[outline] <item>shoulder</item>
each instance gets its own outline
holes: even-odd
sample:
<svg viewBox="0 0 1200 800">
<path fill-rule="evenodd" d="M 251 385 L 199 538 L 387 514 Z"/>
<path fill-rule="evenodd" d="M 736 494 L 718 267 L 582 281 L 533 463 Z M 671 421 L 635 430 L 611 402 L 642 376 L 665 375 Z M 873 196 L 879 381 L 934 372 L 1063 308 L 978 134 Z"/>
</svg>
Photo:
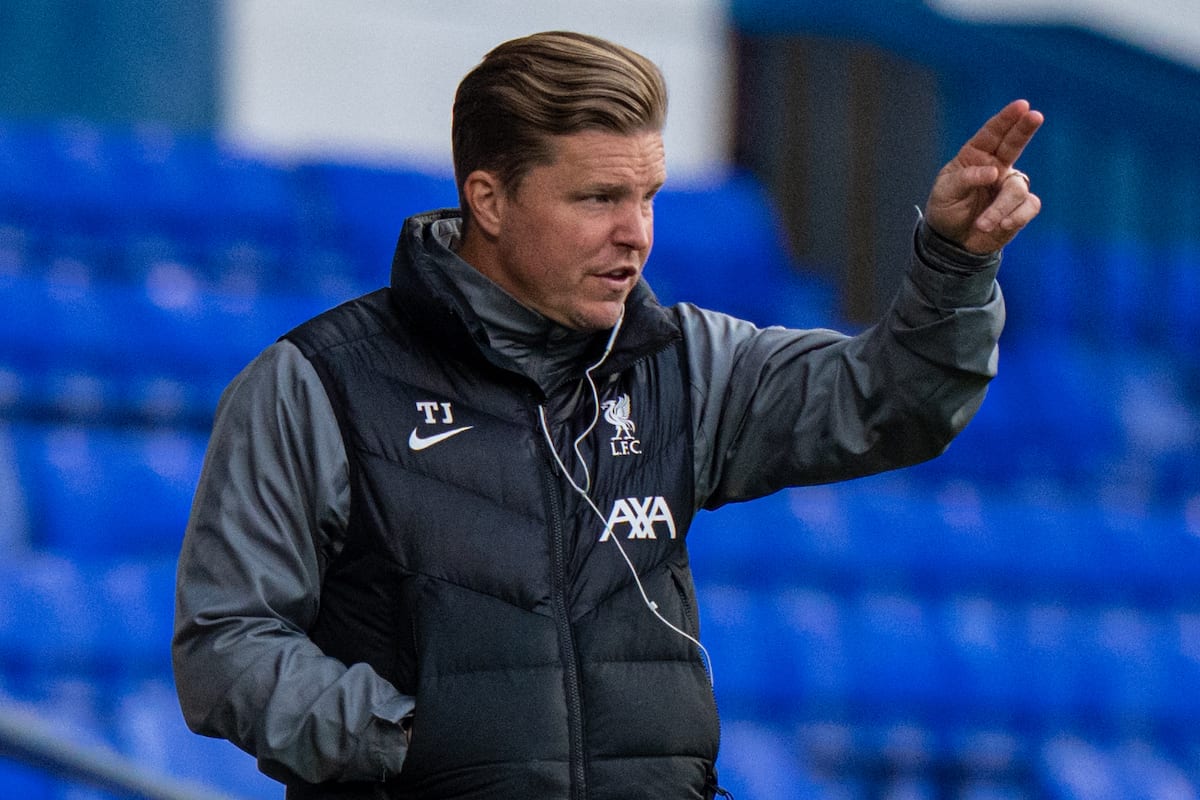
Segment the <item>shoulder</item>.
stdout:
<svg viewBox="0 0 1200 800">
<path fill-rule="evenodd" d="M 284 335 L 280 340 L 290 342 L 307 358 L 344 344 L 365 339 L 395 327 L 395 311 L 390 299 L 390 290 L 385 288 L 359 297 L 341 304 L 301 324 Z"/>
<path fill-rule="evenodd" d="M 324 393 L 321 382 L 313 365 L 305 354 L 291 341 L 284 339 L 269 346 L 247 365 L 229 384 L 222 395 L 217 413 L 218 419 L 236 418 L 248 421 L 274 419 L 281 414 L 291 414 L 302 408 L 310 408 L 315 404 L 325 405 Z"/>
</svg>

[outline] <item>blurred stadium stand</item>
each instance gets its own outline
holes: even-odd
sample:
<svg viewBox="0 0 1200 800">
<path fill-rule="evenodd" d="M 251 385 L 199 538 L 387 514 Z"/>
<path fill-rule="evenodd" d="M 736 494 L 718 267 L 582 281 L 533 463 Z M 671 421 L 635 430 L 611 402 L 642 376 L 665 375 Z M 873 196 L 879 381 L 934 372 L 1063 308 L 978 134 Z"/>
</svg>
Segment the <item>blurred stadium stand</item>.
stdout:
<svg viewBox="0 0 1200 800">
<path fill-rule="evenodd" d="M 799 489 L 700 516 L 690 536 L 723 725 L 722 777 L 740 800 L 799 797 L 829 799 L 1095 800 L 1200 797 L 1200 350 L 1200 216 L 1165 225 L 1197 185 L 1171 175 L 1164 209 L 1129 201 L 1143 216 L 1116 228 L 1083 223 L 1096 198 L 1081 198 L 1083 212 L 1051 211 L 1008 250 L 1002 280 L 1012 310 L 999 375 L 980 414 L 943 457 L 909 471 L 845 484 Z M 400 220 L 409 212 L 455 204 L 454 183 L 444 176 L 335 164 L 278 165 L 240 155 L 205 137 L 155 128 L 0 121 L 0 566 L 0 708 L 32 709 L 71 743 L 109 748 L 144 767 L 244 798 L 282 796 L 246 754 L 186 731 L 174 697 L 168 655 L 174 564 L 215 403 L 223 387 L 246 361 L 290 327 L 334 303 L 383 285 Z M 840 292 L 825 270 L 790 258 L 777 205 L 750 172 L 737 172 L 710 190 L 664 191 L 657 202 L 658 236 L 648 278 L 665 302 L 685 299 L 769 324 L 842 327 Z M 1116 154 L 1139 198 L 1176 163 L 1195 177 L 1196 154 L 1177 160 L 1180 142 L 1157 154 L 1140 137 L 1091 136 L 1111 112 L 1063 99 L 1063 90 L 1050 95 L 1064 115 L 1042 151 L 1030 153 L 1063 204 L 1074 190 L 1059 173 L 1076 152 Z M 809 10 L 809 34 L 856 34 L 945 70 L 951 98 L 968 82 L 956 69 L 979 42 L 954 22 L 952 46 L 935 56 L 902 32 L 926 17 L 871 18 Z M 1126 53 L 1110 64 L 1113 44 L 1064 38 L 1100 84 L 1120 71 L 1124 94 L 1143 92 L 1168 69 Z M 115 790 L 81 788 L 0 753 L 3 796 L 104 800 Z M 953 134 L 1007 94 L 997 87 L 946 110 Z M 764 16 L 766 3 L 733 4 L 743 33 L 793 24 Z M 1144 122 L 1149 128 L 1198 119 L 1195 94 Z M 987 30 L 986 47 L 1012 48 L 1016 32 Z M 1016 77 L 1043 85 L 1034 61 L 1024 61 Z"/>
</svg>

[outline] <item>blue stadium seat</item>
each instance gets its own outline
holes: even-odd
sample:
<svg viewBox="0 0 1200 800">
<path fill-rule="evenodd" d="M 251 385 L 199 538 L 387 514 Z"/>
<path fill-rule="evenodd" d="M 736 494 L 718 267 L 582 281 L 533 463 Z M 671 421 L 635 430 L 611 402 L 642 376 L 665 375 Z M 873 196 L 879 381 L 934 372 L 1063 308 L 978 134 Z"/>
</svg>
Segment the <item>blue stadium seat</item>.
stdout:
<svg viewBox="0 0 1200 800">
<path fill-rule="evenodd" d="M 788 704 L 810 715 L 826 715 L 849 705 L 852 699 L 852 675 L 855 660 L 863 656 L 853 648 L 855 643 L 850 637 L 848 615 L 844 600 L 836 595 L 804 588 L 783 589 L 774 595 L 771 622 L 779 627 L 774 636 L 778 638 L 779 667 L 775 671 L 785 690 L 782 694 Z"/>
<path fill-rule="evenodd" d="M 848 800 L 856 796 L 826 794 L 818 781 L 808 774 L 798 759 L 798 754 L 788 746 L 789 737 L 786 730 L 764 725 L 757 721 L 733 718 L 722 723 L 722 739 L 718 768 L 721 785 L 741 800 L 808 800 L 812 798 L 844 797 Z"/>
<path fill-rule="evenodd" d="M 1154 743 L 1135 739 L 1113 747 L 1067 735 L 1051 738 L 1043 748 L 1038 774 L 1044 794 L 1053 800 L 1152 800 L 1159 798 L 1194 800 L 1200 796 L 1200 778 L 1184 770 L 1167 754 L 1158 749 Z"/>
<path fill-rule="evenodd" d="M 394 249 L 404 220 L 414 214 L 458 205 L 457 189 L 452 176 L 422 172 L 411 169 L 386 169 L 350 164 L 318 163 L 301 168 L 301 177 L 309 188 L 308 195 L 312 205 L 307 211 L 309 224 L 320 233 L 318 241 L 326 244 L 335 243 L 347 252 L 361 271 L 355 277 L 373 288 L 384 284 L 388 279 Z"/>
<path fill-rule="evenodd" d="M 647 280 L 665 302 L 686 301 L 738 316 L 761 325 L 781 325 L 804 328 L 830 327 L 836 318 L 834 290 L 813 274 L 801 274 L 783 242 L 782 226 L 763 187 L 751 175 L 738 172 L 712 187 L 701 189 L 666 189 L 655 198 L 655 245 L 647 267 Z"/>
<path fill-rule="evenodd" d="M 892 715 L 918 714 L 933 709 L 953 708 L 953 693 L 944 676 L 945 653 L 929 609 L 912 597 L 897 593 L 869 593 L 856 598 L 848 609 L 850 620 L 847 636 L 853 656 L 850 673 L 853 697 L 869 708 L 885 709 Z"/>
<path fill-rule="evenodd" d="M 1017 618 L 1013 611 L 992 598 L 977 596 L 954 596 L 937 609 L 938 637 L 948 649 L 941 669 L 943 678 L 956 699 L 959 710 L 977 724 L 1008 725 L 1015 710 L 1027 705 L 1023 699 L 1029 665 L 1020 642 Z"/>
<path fill-rule="evenodd" d="M 1123 342 L 1144 344 L 1151 340 L 1160 318 L 1162 262 L 1146 243 L 1129 234 L 1093 239 L 1087 260 L 1092 264 L 1089 272 L 1092 291 L 1084 293 L 1083 297 L 1088 306 L 1088 333 L 1096 342 L 1103 342 L 1115 331 L 1119 331 Z"/>
<path fill-rule="evenodd" d="M 5 216 L 11 212 L 2 205 L 4 201 L 0 200 L 0 276 L 17 276 L 32 268 L 32 234 L 25 226 L 15 221 L 8 221 Z M 3 137 L 3 126 L 0 122 L 0 137 Z"/>
<path fill-rule="evenodd" d="M 977 776 L 979 799 L 990 798 L 992 791 L 1000 792 L 998 798 L 1010 799 L 1003 784 L 1022 771 L 1031 760 L 1031 746 L 1028 737 L 1018 734 L 1015 728 L 969 726 L 947 730 L 946 745 L 949 758 L 969 775 Z"/>
<path fill-rule="evenodd" d="M 1184 607 L 1167 617 L 1166 645 L 1169 649 L 1166 676 L 1172 685 L 1173 704 L 1171 709 L 1175 717 L 1184 722 L 1183 736 L 1188 740 L 1187 744 L 1195 749 L 1195 765 L 1200 770 L 1200 738 L 1194 728 L 1193 721 L 1200 717 L 1200 694 L 1193 689 L 1200 684 L 1200 612 Z"/>
<path fill-rule="evenodd" d="M 32 444 L 33 478 L 38 506 L 35 511 L 35 541 L 39 546 L 73 557 L 110 557 L 172 555 L 178 551 L 206 445 L 204 433 L 172 430 L 143 432 L 65 427 L 48 429 Z"/>
<path fill-rule="evenodd" d="M 50 366 L 41 377 L 43 407 L 38 410 L 47 411 L 57 417 L 83 423 L 99 422 L 120 403 L 121 389 L 116 379 L 103 372 L 72 366 Z"/>
<path fill-rule="evenodd" d="M 271 230 L 276 235 L 293 232 L 298 218 L 297 193 L 290 171 L 242 153 L 210 137 L 176 134 L 162 127 L 144 126 L 130 130 L 105 128 L 80 122 L 51 125 L 49 133 L 49 167 L 59 186 L 53 200 L 119 216 L 158 218 L 190 225 L 198 221 L 209 226 Z"/>
<path fill-rule="evenodd" d="M 1134 739 L 1123 743 L 1112 751 L 1109 756 L 1114 766 L 1125 797 L 1129 800 L 1155 800 L 1159 798 L 1179 798 L 1183 800 L 1197 800 L 1200 796 L 1200 773 L 1186 771 L 1180 764 L 1176 763 L 1172 755 L 1164 751 L 1152 741 Z"/>
<path fill-rule="evenodd" d="M 23 440 L 23 429 L 0 422 L 0 511 L 0 555 L 6 558 L 16 558 L 28 551 L 32 535 L 30 490 L 27 485 L 33 465 L 26 460 L 27 448 L 18 440 Z"/>
<path fill-rule="evenodd" d="M 789 713 L 796 699 L 796 685 L 793 667 L 788 660 L 783 642 L 786 634 L 772 608 L 768 598 L 750 589 L 741 586 L 706 583 L 698 587 L 701 627 L 701 639 L 711 656 L 714 687 L 719 706 L 736 714 L 751 711 L 756 714 Z"/>
<path fill-rule="evenodd" d="M 125 165 L 133 185 L 144 185 L 148 188 L 141 201 L 134 200 L 133 209 L 148 216 L 173 219 L 186 228 L 199 223 L 205 230 L 241 233 L 272 238 L 296 236 L 300 229 L 303 200 L 300 183 L 292 170 L 238 150 L 224 142 L 201 136 L 180 136 L 152 128 L 142 128 L 125 143 L 130 148 Z"/>
<path fill-rule="evenodd" d="M 225 793 L 250 800 L 277 800 L 282 794 L 282 786 L 258 772 L 253 758 L 226 741 L 208 738 L 191 733 L 184 722 L 172 684 L 167 679 L 144 681 L 122 695 L 116 702 L 112 729 L 116 750 L 143 766 L 201 786 L 213 787 Z"/>
<path fill-rule="evenodd" d="M 12 557 L 0 560 L 0 663 L 10 678 L 18 683 L 45 679 L 64 671 L 91 666 L 97 642 L 103 630 L 97 607 L 78 566 L 73 562 L 59 557 L 40 555 Z"/>
<path fill-rule="evenodd" d="M 714 513 L 702 512 L 695 518 L 689 536 L 689 551 L 697 579 L 739 582 L 751 581 L 758 586 L 796 583 L 821 572 L 823 564 L 815 563 L 821 544 L 816 540 L 835 533 L 824 528 L 814 529 L 797 518 L 792 508 L 793 499 L 799 495 L 783 492 L 746 503 L 728 504 Z"/>
<path fill-rule="evenodd" d="M 1160 304 L 1158 310 L 1166 323 L 1166 342 L 1173 352 L 1187 359 L 1194 358 L 1196 342 L 1200 340 L 1200 316 L 1195 312 L 1200 306 L 1200 241 L 1192 239 L 1178 242 L 1167 249 L 1163 267 L 1165 271 L 1160 292 L 1156 295 Z"/>
<path fill-rule="evenodd" d="M 94 352 L 100 339 L 111 334 L 115 327 L 114 309 L 105 306 L 102 299 L 94 294 L 86 284 L 53 285 L 38 279 L 22 277 L 0 277 L 0 300 L 7 312 L 0 316 L 0 356 L 9 361 L 35 366 L 48 363 L 57 354 L 68 353 L 73 355 Z"/>
<path fill-rule="evenodd" d="M 0 785 L 8 796 L 25 800 L 55 800 L 55 780 L 44 771 L 18 762 L 0 758 Z"/>
<path fill-rule="evenodd" d="M 171 675 L 170 644 L 173 629 L 175 557 L 163 556 L 156 558 L 142 558 L 120 561 L 82 562 L 81 570 L 100 618 L 104 620 L 104 633 L 97 641 L 94 660 L 103 672 L 102 679 L 120 684 L 142 677 L 162 678 Z"/>
<path fill-rule="evenodd" d="M 1097 716 L 1106 716 L 1124 723 L 1143 724 L 1157 722 L 1175 714 L 1177 686 L 1170 676 L 1172 664 L 1168 650 L 1167 626 L 1159 616 L 1130 607 L 1110 607 L 1079 615 L 1080 642 L 1087 675 L 1089 711 Z"/>
<path fill-rule="evenodd" d="M 169 650 L 173 616 L 174 558 L 100 563 L 33 554 L 8 558 L 0 569 L 0 674 L 27 699 L 61 715 L 80 714 L 80 729 L 98 729 L 104 712 L 99 699 L 107 692 L 103 687 L 144 677 L 170 675 Z M 88 701 L 86 691 L 95 695 Z"/>
<path fill-rule="evenodd" d="M 167 284 L 189 284 L 200 289 L 206 286 L 205 260 L 203 250 L 205 240 L 198 235 L 190 236 L 174 234 L 168 230 L 152 227 L 139 227 L 126 233 L 117 240 L 118 257 L 110 276 L 110 281 L 136 285 Z"/>
<path fill-rule="evenodd" d="M 42 418 L 53 415 L 82 422 L 137 419 L 146 422 L 208 420 L 221 390 L 242 367 L 289 329 L 329 307 L 325 298 L 271 294 L 248 296 L 205 294 L 195 284 L 163 282 L 140 288 L 128 285 L 79 283 L 61 284 L 34 278 L 0 276 L 0 301 L 8 310 L 0 324 L 0 407 Z"/>
<path fill-rule="evenodd" d="M 959 795 L 959 800 L 1025 800 L 1028 796 L 1022 787 L 986 779 L 968 780 L 963 787 Z"/>
<path fill-rule="evenodd" d="M 905 476 L 886 475 L 867 479 L 840 487 L 850 521 L 852 540 L 855 546 L 851 558 L 865 576 L 870 576 L 870 585 L 875 588 L 913 592 L 920 586 L 932 590 L 941 578 L 938 571 L 939 562 L 930 556 L 931 548 L 941 546 L 941 520 L 929 497 L 908 481 Z"/>
<path fill-rule="evenodd" d="M 997 565 L 997 572 L 990 582 L 997 591 L 1005 591 L 1018 598 L 1067 596 L 1096 588 L 1092 582 L 1094 559 L 1089 559 L 1080 549 L 1086 547 L 1087 535 L 1072 514 L 1073 506 L 1052 498 L 1042 501 L 1004 495 L 988 499 L 980 512 L 987 530 L 984 536 L 994 557 L 990 562 Z"/>
<path fill-rule="evenodd" d="M 87 670 L 74 667 L 63 668 L 61 664 L 59 668 L 34 677 L 26 686 L 24 701 L 28 710 L 46 721 L 71 742 L 88 747 L 106 746 L 106 722 L 110 700 L 101 684 L 93 679 Z"/>
<path fill-rule="evenodd" d="M 7 215 L 23 212 L 30 201 L 30 195 L 37 190 L 44 177 L 43 137 L 32 124 L 0 119 L 0 211 Z"/>
<path fill-rule="evenodd" d="M 1007 340 L 1018 338 L 1024 340 L 1048 334 L 1056 337 L 1078 330 L 1085 315 L 1084 306 L 1088 298 L 1086 288 L 1093 275 L 1080 242 L 1066 231 L 1043 225 L 1035 225 L 1024 231 L 1004 251 L 1004 264 L 999 280 L 1006 298 L 1007 316 Z"/>
<path fill-rule="evenodd" d="M 1040 794 L 1050 800 L 1079 800 L 1084 797 L 1090 800 L 1128 800 L 1111 759 L 1099 746 L 1076 737 L 1063 734 L 1048 740 L 1043 747 L 1037 773 Z"/>
<path fill-rule="evenodd" d="M 305 248 L 295 254 L 289 266 L 290 273 L 285 285 L 299 294 L 313 297 L 323 304 L 332 307 L 360 295 L 387 285 L 390 279 L 390 262 L 362 264 L 364 260 L 340 248 L 315 246 Z"/>
<path fill-rule="evenodd" d="M 1044 726 L 1064 725 L 1079 717 L 1091 702 L 1090 678 L 1085 651 L 1085 643 L 1088 635 L 1087 624 L 1060 602 L 1040 601 L 1016 609 L 1019 615 L 1020 639 L 1014 654 L 1014 665 L 1024 683 L 1019 712 L 1027 718 L 1038 720 Z"/>
</svg>

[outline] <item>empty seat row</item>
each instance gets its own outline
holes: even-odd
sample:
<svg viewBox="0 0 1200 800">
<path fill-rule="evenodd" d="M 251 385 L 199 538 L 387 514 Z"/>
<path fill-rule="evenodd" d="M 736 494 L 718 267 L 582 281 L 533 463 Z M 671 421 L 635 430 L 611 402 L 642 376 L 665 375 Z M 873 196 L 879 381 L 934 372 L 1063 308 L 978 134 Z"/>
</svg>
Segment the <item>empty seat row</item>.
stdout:
<svg viewBox="0 0 1200 800">
<path fill-rule="evenodd" d="M 903 715 L 941 725 L 986 724 L 1043 728 L 1057 724 L 1104 725 L 1134 730 L 1146 725 L 1185 730 L 1200 711 L 1200 702 L 1191 689 L 1200 679 L 1200 618 L 1195 611 L 1150 612 L 1127 606 L 1074 607 L 1061 602 L 1014 603 L 969 594 L 925 603 L 902 593 L 873 592 L 844 596 L 803 588 L 766 592 L 744 586 L 699 583 L 703 639 L 712 657 L 715 692 L 723 709 L 784 723 L 813 716 Z"/>
<path fill-rule="evenodd" d="M 161 270 L 141 286 L 100 282 L 87 275 L 68 274 L 45 280 L 31 276 L 0 276 L 0 300 L 9 311 L 0 321 L 0 413 L 43 419 L 57 417 L 88 422 L 113 420 L 206 424 L 221 388 L 258 352 L 295 325 L 328 307 L 335 299 L 316 295 L 215 294 L 203 289 L 182 266 L 160 265 Z M 1002 350 L 1001 369 L 979 414 L 944 455 L 916 470 L 929 481 L 963 478 L 1011 487 L 1050 481 L 1078 494 L 1121 493 L 1149 502 L 1177 503 L 1197 490 L 1194 476 L 1200 456 L 1200 410 L 1188 372 L 1174 369 L 1172 361 L 1145 351 L 1089 348 L 1063 339 L 1049 339 L 1036 346 L 1024 343 Z"/>
<path fill-rule="evenodd" d="M 1194 576 L 1200 571 L 1200 491 L 1179 497 L 1172 505 L 1127 506 L 1086 494 L 1010 492 L 982 480 L 972 480 L 966 469 L 950 483 L 924 482 L 924 476 L 899 474 L 828 486 L 794 488 L 757 501 L 698 515 L 689 534 L 689 549 L 697 578 L 761 585 L 807 584 L 843 590 L 890 588 L 920 597 L 940 597 L 949 593 L 976 592 L 989 596 L 1035 599 L 1073 597 L 1082 602 L 1126 602 L 1138 606 L 1174 608 L 1195 598 Z"/>
<path fill-rule="evenodd" d="M 85 273 L 95 282 L 145 283 L 186 282 L 214 294 L 311 294 L 328 301 L 342 300 L 387 283 L 396 238 L 407 215 L 455 203 L 452 182 L 415 173 L 359 169 L 329 165 L 310 168 L 329 188 L 330 196 L 311 199 L 310 205 L 326 233 L 318 236 L 307 222 L 303 233 L 285 236 L 219 229 L 183 235 L 163 227 L 129 225 L 123 228 L 49 223 L 43 226 L 0 219 L 0 274 L 53 275 L 65 272 Z M 688 301 L 741 316 L 760 324 L 782 324 L 797 327 L 830 327 L 836 319 L 835 294 L 828 281 L 799 273 L 783 242 L 782 233 L 762 188 L 748 176 L 736 175 L 703 191 L 663 191 L 656 199 L 657 239 L 647 267 L 647 278 L 665 302 Z M 737 236 L 712 236 L 717 228 L 737 229 Z"/>
<path fill-rule="evenodd" d="M 1173 509 L 1132 511 L 1079 498 L 1037 502 L 964 480 L 932 490 L 911 477 L 882 476 L 848 484 L 799 488 L 698 516 L 688 537 L 697 579 L 771 587 L 804 584 L 844 591 L 889 589 L 928 598 L 966 592 L 1033 600 L 1072 597 L 1081 602 L 1122 602 L 1143 607 L 1175 608 L 1194 599 L 1194 577 L 1200 570 L 1200 492 Z M 163 555 L 176 553 L 207 446 L 205 427 L 120 427 L 93 425 L 11 424 L 0 428 L 0 496 L 8 510 L 0 527 L 0 539 L 80 557 Z"/>
<path fill-rule="evenodd" d="M 77 120 L 43 124 L 0 121 L 0 214 L 26 220 L 80 218 L 101 225 L 125 218 L 152 216 L 187 227 L 195 225 L 246 227 L 250 229 L 294 230 L 299 221 L 300 201 L 293 173 L 259 158 L 248 157 L 210 137 L 178 134 L 160 127 L 109 128 Z"/>
<path fill-rule="evenodd" d="M 13 688 L 29 687 L 63 672 L 86 675 L 95 680 L 127 681 L 142 676 L 162 676 L 170 673 L 169 648 L 173 615 L 174 559 L 86 563 L 43 554 L 21 556 L 9 553 L 0 566 L 0 663 L 4 678 Z"/>
<path fill-rule="evenodd" d="M 239 154 L 217 139 L 177 134 L 159 127 L 106 128 L 80 121 L 35 124 L 0 121 L 0 223 L 27 225 L 67 238 L 91 239 L 108 249 L 124 235 L 157 228 L 176 237 L 248 236 L 267 248 L 291 249 L 301 241 L 342 250 L 382 278 L 402 220 L 411 213 L 458 204 L 451 175 L 325 163 L 286 166 Z M 1200 333 L 1194 309 L 1200 299 L 1200 247 L 1193 241 L 1144 242 L 1129 234 L 1085 241 L 1048 223 L 1024 232 L 1007 251 L 1003 282 L 1010 297 L 1010 327 L 1017 336 L 1037 336 L 1049 331 L 1086 336 L 1098 343 L 1135 341 L 1168 346 L 1186 355 Z M 830 294 L 794 282 L 793 264 L 780 240 L 783 227 L 757 180 L 737 174 L 702 191 L 668 190 L 657 201 L 658 246 L 650 269 L 665 297 L 710 302 L 757 321 L 812 325 L 828 321 Z"/>
<path fill-rule="evenodd" d="M 202 432 L 175 429 L 145 430 L 48 426 L 0 426 L 0 488 L 8 508 L 5 537 L 9 543 L 77 559 L 152 558 L 177 555 L 205 451 L 206 437 Z"/>
<path fill-rule="evenodd" d="M 192 284 L 171 282 L 143 287 L 69 282 L 55 283 L 29 278 L 0 278 L 0 300 L 9 309 L 0 322 L 0 357 L 11 362 L 47 366 L 91 365 L 116 373 L 135 368 L 172 366 L 184 376 L 196 371 L 226 370 L 230 377 L 257 353 L 287 331 L 325 307 L 309 298 L 286 296 L 245 297 L 201 294 Z"/>
<path fill-rule="evenodd" d="M 1031 736 L 998 729 L 964 730 L 949 740 L 934 731 L 903 722 L 855 725 L 815 720 L 791 728 L 736 718 L 724 724 L 720 762 L 722 783 L 740 798 L 805 798 L 809 800 L 867 800 L 871 798 L 904 798 L 908 800 L 1024 800 L 1035 797 L 1057 800 L 1148 800 L 1155 798 L 1194 800 L 1200 796 L 1200 763 L 1193 753 L 1178 753 L 1138 735 L 1113 741 L 1106 737 L 1086 738 L 1074 732 L 1053 730 Z"/>
<path fill-rule="evenodd" d="M 1000 281 L 1008 301 L 1010 337 L 1036 339 L 1045 335 L 1079 337 L 1100 346 L 1126 348 L 1130 343 L 1164 348 L 1184 358 L 1195 353 L 1195 343 L 1200 337 L 1200 321 L 1194 311 L 1200 299 L 1200 242 L 1185 238 L 1155 242 L 1144 241 L 1131 235 L 1086 239 L 1038 222 L 1006 248 Z"/>
<path fill-rule="evenodd" d="M 83 422 L 127 422 L 185 424 L 207 427 L 221 390 L 254 356 L 300 322 L 325 309 L 325 303 L 309 298 L 274 296 L 239 297 L 202 295 L 185 283 L 143 288 L 119 285 L 57 284 L 32 278 L 0 278 L 0 300 L 9 309 L 0 321 L 0 413 L 10 417 Z"/>
<path fill-rule="evenodd" d="M 846 596 L 800 587 L 767 591 L 742 585 L 701 582 L 702 639 L 711 654 L 715 692 L 725 710 L 785 722 L 818 716 L 890 714 L 943 723 L 1046 727 L 1059 724 L 1187 729 L 1200 712 L 1200 701 L 1193 689 L 1200 679 L 1200 608 L 1153 612 L 1122 605 L 1076 607 L 1062 602 L 1018 603 L 974 595 L 953 596 L 941 601 L 920 601 L 901 593 L 876 591 Z M 88 675 L 115 687 L 168 675 L 175 566 L 173 555 L 141 560 L 73 560 L 45 554 L 10 555 L 0 566 L 0 670 L 11 687 L 30 687 L 60 672 Z"/>
</svg>

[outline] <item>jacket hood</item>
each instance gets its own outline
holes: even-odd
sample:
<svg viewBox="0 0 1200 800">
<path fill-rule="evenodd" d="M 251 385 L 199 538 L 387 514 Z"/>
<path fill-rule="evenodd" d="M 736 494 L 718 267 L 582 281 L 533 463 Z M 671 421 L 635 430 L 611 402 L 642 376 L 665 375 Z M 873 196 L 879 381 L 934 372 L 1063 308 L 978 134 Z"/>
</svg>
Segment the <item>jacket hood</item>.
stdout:
<svg viewBox="0 0 1200 800">
<path fill-rule="evenodd" d="M 448 271 L 449 260 L 458 258 L 436 231 L 442 221 L 462 224 L 459 209 L 442 209 L 413 216 L 406 220 L 400 234 L 392 265 L 390 286 L 393 302 L 399 312 L 450 344 L 478 348 L 486 359 L 505 369 L 514 369 L 516 363 L 492 347 L 485 324 Z M 624 321 L 612 351 L 605 363 L 595 374 L 608 374 L 619 371 L 642 357 L 663 348 L 680 337 L 681 333 L 673 315 L 660 304 L 645 279 L 639 281 L 626 301 Z M 592 337 L 596 348 L 603 347 L 606 332 L 599 332 Z M 549 325 L 555 324 L 523 306 L 522 311 L 537 317 Z"/>
</svg>

